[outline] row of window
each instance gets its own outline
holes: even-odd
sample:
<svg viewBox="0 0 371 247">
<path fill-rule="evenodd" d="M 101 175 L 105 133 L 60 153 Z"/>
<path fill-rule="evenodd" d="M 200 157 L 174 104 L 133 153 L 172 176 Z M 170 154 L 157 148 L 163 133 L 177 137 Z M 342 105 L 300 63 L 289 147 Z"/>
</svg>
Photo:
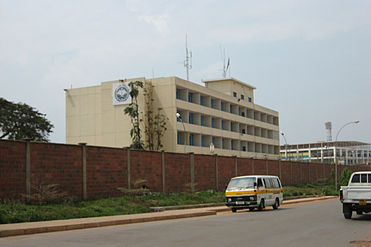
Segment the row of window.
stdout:
<svg viewBox="0 0 371 247">
<path fill-rule="evenodd" d="M 204 135 L 193 133 L 177 132 L 177 144 L 182 145 L 196 146 L 205 147 L 209 147 L 211 143 L 217 148 L 229 150 L 237 150 L 249 152 L 254 152 L 272 154 L 278 154 L 278 146 L 276 146 L 265 144 L 242 141 L 234 139 L 225 138 L 213 136 Z"/>
<path fill-rule="evenodd" d="M 182 122 L 208 127 L 225 130 L 228 131 L 237 132 L 250 135 L 257 136 L 265 138 L 278 140 L 279 138 L 278 132 L 271 130 L 240 123 L 224 119 L 217 118 L 202 114 L 198 113 L 195 113 L 179 109 L 177 109 L 177 112 L 180 117 L 176 118 L 178 122 Z M 188 113 L 188 118 L 187 116 Z"/>
<path fill-rule="evenodd" d="M 334 155 L 334 154 L 333 150 L 328 150 L 322 152 L 318 151 L 311 151 L 311 157 L 333 157 Z M 347 156 L 345 153 L 346 152 L 339 153 L 341 152 L 337 152 L 337 157 L 347 157 L 351 158 L 355 157 L 362 158 L 362 153 L 359 151 L 355 153 L 352 152 L 354 151 L 349 151 Z M 363 158 L 371 157 L 371 152 L 364 152 L 363 154 Z M 289 156 L 296 156 L 297 154 L 296 150 L 292 152 L 288 151 L 287 154 Z M 300 150 L 299 155 L 305 154 L 309 156 L 309 152 L 307 151 L 301 151 Z M 285 152 L 286 151 L 281 149 L 281 153 L 284 154 Z"/>
<path fill-rule="evenodd" d="M 184 100 L 192 103 L 199 104 L 203 106 L 227 112 L 256 120 L 269 123 L 271 124 L 278 125 L 278 118 L 267 114 L 263 113 L 244 107 L 239 106 L 239 105 L 228 102 L 223 101 L 219 99 L 213 98 L 211 96 L 207 96 L 201 95 L 196 99 L 193 92 L 188 92 L 188 97 L 182 96 L 181 90 L 185 89 L 176 88 L 176 98 L 180 100 Z M 245 99 L 245 95 L 241 95 L 241 100 Z M 252 100 L 249 96 L 247 101 L 252 102 Z M 234 92 L 235 97 L 237 97 L 237 93 Z"/>
</svg>

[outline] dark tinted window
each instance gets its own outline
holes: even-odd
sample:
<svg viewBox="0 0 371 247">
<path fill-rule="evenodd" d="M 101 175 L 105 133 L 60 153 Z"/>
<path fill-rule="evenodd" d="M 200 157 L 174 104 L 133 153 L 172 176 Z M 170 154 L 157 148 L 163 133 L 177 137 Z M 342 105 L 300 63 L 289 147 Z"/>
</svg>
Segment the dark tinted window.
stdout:
<svg viewBox="0 0 371 247">
<path fill-rule="evenodd" d="M 371 174 L 368 174 L 368 183 L 371 183 Z"/>
<path fill-rule="evenodd" d="M 351 182 L 354 183 L 359 183 L 360 181 L 360 174 L 355 174 L 353 177 Z"/>
<path fill-rule="evenodd" d="M 367 183 L 367 174 L 361 174 L 361 183 Z"/>
<path fill-rule="evenodd" d="M 258 179 L 257 183 L 258 187 L 263 186 L 263 184 L 261 178 L 258 178 Z"/>
</svg>

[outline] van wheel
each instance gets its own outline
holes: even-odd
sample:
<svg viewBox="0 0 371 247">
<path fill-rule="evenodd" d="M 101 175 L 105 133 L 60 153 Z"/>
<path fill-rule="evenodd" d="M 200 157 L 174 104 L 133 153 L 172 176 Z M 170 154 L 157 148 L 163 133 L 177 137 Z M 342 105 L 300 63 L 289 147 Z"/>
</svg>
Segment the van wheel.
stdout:
<svg viewBox="0 0 371 247">
<path fill-rule="evenodd" d="M 254 211 L 255 208 L 251 207 L 253 208 L 249 208 L 249 211 Z"/>
<path fill-rule="evenodd" d="M 264 204 L 264 200 L 262 199 L 259 205 L 258 210 L 258 211 L 262 211 L 264 209 L 265 205 Z"/>
<path fill-rule="evenodd" d="M 279 205 L 279 200 L 280 199 L 276 198 L 275 202 L 272 207 L 274 208 L 272 209 L 276 209 L 274 210 L 278 209 L 278 208 L 280 204 Z"/>
<path fill-rule="evenodd" d="M 233 213 L 237 212 L 237 209 L 235 208 L 233 208 L 231 209 Z"/>
</svg>

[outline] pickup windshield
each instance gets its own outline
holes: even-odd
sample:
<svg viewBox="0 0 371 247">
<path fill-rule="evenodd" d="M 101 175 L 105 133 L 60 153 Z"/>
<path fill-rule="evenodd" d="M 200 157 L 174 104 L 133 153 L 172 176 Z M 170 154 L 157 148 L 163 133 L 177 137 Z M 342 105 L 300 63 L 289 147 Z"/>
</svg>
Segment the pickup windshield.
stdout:
<svg viewBox="0 0 371 247">
<path fill-rule="evenodd" d="M 227 189 L 239 189 L 254 188 L 254 182 L 256 182 L 256 178 L 254 177 L 250 177 L 246 178 L 233 178 L 228 185 Z"/>
</svg>

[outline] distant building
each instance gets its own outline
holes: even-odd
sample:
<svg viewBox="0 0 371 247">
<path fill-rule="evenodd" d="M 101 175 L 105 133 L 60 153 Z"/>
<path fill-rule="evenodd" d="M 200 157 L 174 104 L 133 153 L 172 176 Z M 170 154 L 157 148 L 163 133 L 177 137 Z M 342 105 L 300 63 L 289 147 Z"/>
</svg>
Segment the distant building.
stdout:
<svg viewBox="0 0 371 247">
<path fill-rule="evenodd" d="M 175 77 L 164 77 L 151 79 L 139 78 L 104 82 L 97 86 L 66 90 L 66 142 L 73 144 L 84 142 L 93 145 L 117 147 L 131 146 L 130 132 L 131 126 L 130 118 L 122 112 L 129 101 L 127 82 L 138 80 L 144 82 L 146 88 L 151 86 L 153 95 L 151 106 L 154 110 L 161 108 L 167 119 L 167 130 L 162 140 L 164 150 L 171 152 L 227 155 L 258 158 L 279 159 L 279 121 L 278 112 L 261 106 L 254 103 L 254 87 L 233 78 L 203 81 L 205 86 L 197 84 Z M 143 113 L 147 111 L 145 104 L 145 97 L 142 90 L 138 96 L 139 111 Z M 142 123 L 143 140 L 147 138 L 144 134 Z"/>
<path fill-rule="evenodd" d="M 302 144 L 288 145 L 282 145 L 281 147 L 280 154 L 281 160 L 285 160 L 304 161 L 311 162 L 334 163 L 337 158 L 339 164 L 344 164 L 348 165 L 355 164 L 371 164 L 371 144 L 361 142 L 353 141 L 339 141 L 337 142 L 322 142 Z"/>
</svg>

